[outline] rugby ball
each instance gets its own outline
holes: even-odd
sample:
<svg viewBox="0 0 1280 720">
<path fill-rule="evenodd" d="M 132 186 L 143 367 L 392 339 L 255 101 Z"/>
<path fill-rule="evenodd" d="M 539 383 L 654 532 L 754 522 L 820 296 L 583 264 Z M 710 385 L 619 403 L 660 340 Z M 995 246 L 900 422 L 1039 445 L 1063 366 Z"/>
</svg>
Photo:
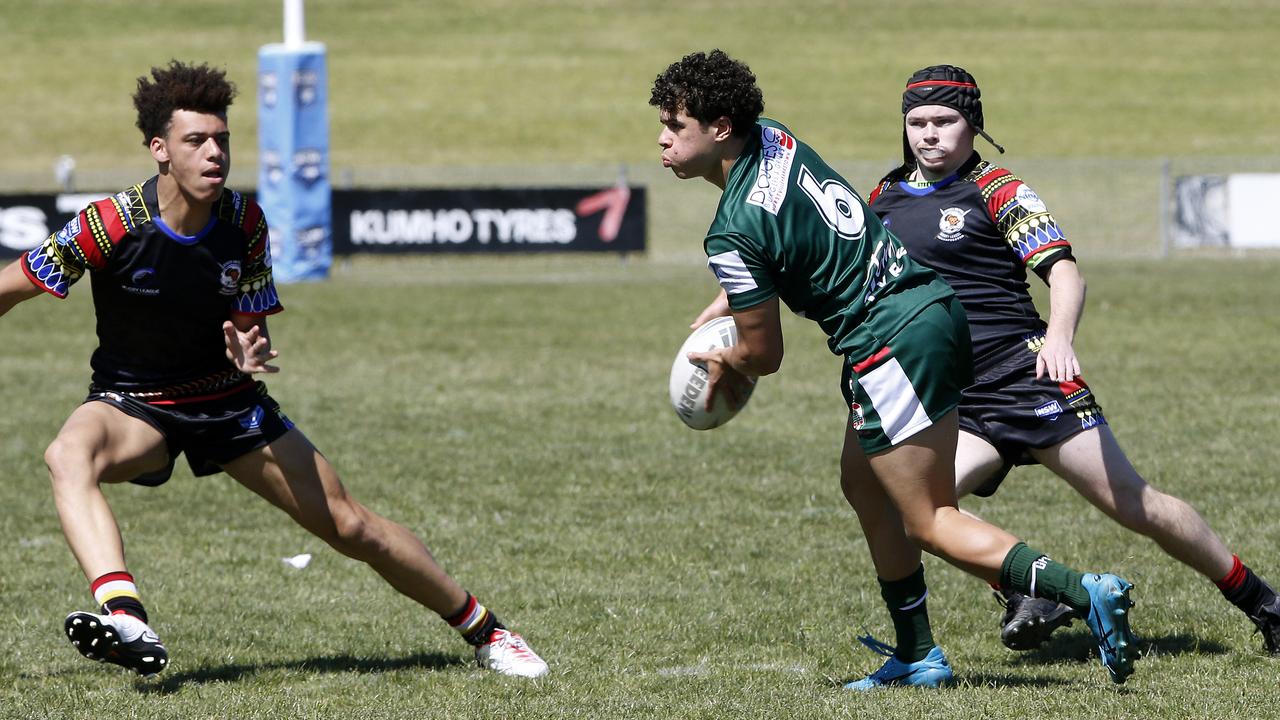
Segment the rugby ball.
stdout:
<svg viewBox="0 0 1280 720">
<path fill-rule="evenodd" d="M 706 411 L 708 376 L 704 366 L 690 361 L 687 356 L 689 352 L 700 352 L 716 348 L 727 348 L 736 344 L 738 339 L 736 326 L 732 316 L 723 316 L 712 319 L 692 332 L 680 348 L 673 362 L 669 384 L 670 400 L 673 408 L 680 420 L 694 430 L 706 430 L 718 427 L 734 417 L 745 405 L 750 396 L 750 388 L 738 407 L 732 407 L 727 395 L 722 392 L 717 395 L 712 411 Z"/>
</svg>

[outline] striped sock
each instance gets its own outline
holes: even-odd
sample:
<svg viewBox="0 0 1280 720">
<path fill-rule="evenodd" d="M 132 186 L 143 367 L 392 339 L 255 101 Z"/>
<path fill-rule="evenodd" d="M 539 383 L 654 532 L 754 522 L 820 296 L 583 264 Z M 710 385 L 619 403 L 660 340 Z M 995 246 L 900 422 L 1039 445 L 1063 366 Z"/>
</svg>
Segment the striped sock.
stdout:
<svg viewBox="0 0 1280 720">
<path fill-rule="evenodd" d="M 474 646 L 479 646 L 488 642 L 490 636 L 494 630 L 504 627 L 495 615 L 475 599 L 471 594 L 467 593 L 466 600 L 458 612 L 444 618 L 446 622 L 461 634 L 464 640 Z"/>
<path fill-rule="evenodd" d="M 1251 617 L 1258 614 L 1259 608 L 1271 602 L 1275 596 L 1274 590 L 1263 580 L 1253 573 L 1249 567 L 1243 564 L 1237 556 L 1233 555 L 1233 568 L 1223 579 L 1214 582 L 1225 598 Z"/>
<path fill-rule="evenodd" d="M 908 577 L 894 581 L 887 581 L 878 578 L 882 596 L 887 606 L 895 629 L 896 641 L 895 657 L 902 662 L 911 663 L 924 659 L 935 645 L 931 630 L 926 601 L 928 593 L 924 578 L 924 569 L 922 565 Z"/>
<path fill-rule="evenodd" d="M 105 614 L 125 613 L 146 623 L 148 618 L 132 575 L 124 570 L 103 575 L 91 582 L 91 592 Z"/>
<path fill-rule="evenodd" d="M 1081 584 L 1082 574 L 1049 558 L 1041 553 L 1030 548 L 1024 542 L 1018 542 L 1011 548 L 1003 562 L 999 582 L 1000 586 L 1007 590 L 1021 592 L 1030 597 L 1045 597 L 1067 605 L 1085 617 L 1092 605 L 1088 592 Z"/>
</svg>

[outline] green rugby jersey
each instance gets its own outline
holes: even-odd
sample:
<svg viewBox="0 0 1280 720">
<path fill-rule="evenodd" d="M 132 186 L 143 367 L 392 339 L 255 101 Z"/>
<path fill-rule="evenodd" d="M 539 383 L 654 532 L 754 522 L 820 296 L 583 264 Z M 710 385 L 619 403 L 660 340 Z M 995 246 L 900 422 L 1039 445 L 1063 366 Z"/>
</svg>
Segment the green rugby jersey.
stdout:
<svg viewBox="0 0 1280 720">
<path fill-rule="evenodd" d="M 897 238 L 892 235 L 842 177 L 780 124 L 762 117 L 732 167 L 715 217 L 704 242 L 709 265 L 727 294 L 732 310 L 744 310 L 777 295 L 794 313 L 816 321 L 828 337 L 831 351 L 837 354 L 868 355 L 880 349 L 926 305 L 953 294 L 949 286 L 932 271 L 912 261 Z"/>
</svg>

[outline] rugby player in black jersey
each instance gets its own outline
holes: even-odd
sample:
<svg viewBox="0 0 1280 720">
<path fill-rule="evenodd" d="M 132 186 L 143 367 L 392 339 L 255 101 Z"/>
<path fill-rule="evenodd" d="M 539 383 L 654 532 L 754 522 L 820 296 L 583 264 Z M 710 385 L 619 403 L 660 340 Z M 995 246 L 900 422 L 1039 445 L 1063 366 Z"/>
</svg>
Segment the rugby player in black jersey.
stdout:
<svg viewBox="0 0 1280 720">
<path fill-rule="evenodd" d="M 168 652 L 151 628 L 134 579 L 126 567 L 121 533 L 100 485 L 125 481 L 156 486 L 167 481 L 181 452 L 197 476 L 225 472 L 342 553 L 367 563 L 397 590 L 443 617 L 474 647 L 478 663 L 506 675 L 537 677 L 548 667 L 523 641 L 441 569 L 423 543 L 406 528 L 374 513 L 349 496 L 331 464 L 286 417 L 254 374 L 277 372 L 265 317 L 282 310 L 272 280 L 267 222 L 255 202 L 224 187 L 231 158 L 226 112 L 236 91 L 220 70 L 174 62 L 138 79 L 134 101 L 144 142 L 158 166 L 157 176 L 89 206 L 42 244 L 0 271 L 0 314 L 43 292 L 63 298 L 85 273 L 91 273 L 99 344 L 90 361 L 93 372 L 89 395 L 71 414 L 46 452 L 57 511 L 68 543 L 89 583 L 100 612 L 71 612 L 64 624 L 69 639 L 84 656 L 152 675 L 168 666 Z"/>
<path fill-rule="evenodd" d="M 1073 341 L 1084 303 L 1085 284 L 1064 234 L 1038 194 L 1009 171 L 981 158 L 973 147 L 978 134 L 986 138 L 980 93 L 974 78 L 961 68 L 946 65 L 924 68 L 910 77 L 903 95 L 904 164 L 884 178 L 870 196 L 871 207 L 916 260 L 940 273 L 956 291 L 969 319 L 974 350 L 975 384 L 966 390 L 961 401 L 956 476 L 958 494 L 992 495 L 1014 465 L 1042 464 L 1067 481 L 1084 498 L 1125 527 L 1152 539 L 1166 552 L 1208 578 L 1258 626 L 1267 652 L 1280 654 L 1280 599 L 1268 584 L 1243 565 L 1190 504 L 1154 488 L 1137 473 L 1120 448 L 1081 372 Z M 1006 591 L 1006 612 L 1002 620 L 1002 640 L 1012 649 L 1032 649 L 1074 616 L 1069 608 L 1050 600 Z M 1028 291 L 1028 268 L 1050 287 L 1048 323 L 1039 318 Z"/>
</svg>

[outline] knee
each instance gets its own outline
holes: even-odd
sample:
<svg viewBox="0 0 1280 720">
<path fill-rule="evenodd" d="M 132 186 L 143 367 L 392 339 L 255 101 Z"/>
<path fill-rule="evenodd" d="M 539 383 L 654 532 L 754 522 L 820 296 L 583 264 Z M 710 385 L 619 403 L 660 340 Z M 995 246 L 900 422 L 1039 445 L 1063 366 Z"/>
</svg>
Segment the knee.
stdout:
<svg viewBox="0 0 1280 720">
<path fill-rule="evenodd" d="M 1116 509 L 1116 520 L 1129 530 L 1149 537 L 1158 534 L 1170 524 L 1180 522 L 1182 517 L 1191 509 L 1183 501 L 1147 486 L 1142 491 L 1125 498 L 1117 498 Z"/>
<path fill-rule="evenodd" d="M 384 533 L 379 532 L 379 525 L 370 513 L 353 501 L 348 499 L 330 506 L 331 521 L 319 534 L 327 543 L 346 556 L 366 561 L 383 553 L 386 547 Z"/>
<path fill-rule="evenodd" d="M 49 472 L 51 480 L 56 487 L 73 481 L 76 469 L 88 468 L 92 466 L 92 453 L 83 443 L 61 434 L 50 443 L 44 453 L 44 461 Z"/>
</svg>

